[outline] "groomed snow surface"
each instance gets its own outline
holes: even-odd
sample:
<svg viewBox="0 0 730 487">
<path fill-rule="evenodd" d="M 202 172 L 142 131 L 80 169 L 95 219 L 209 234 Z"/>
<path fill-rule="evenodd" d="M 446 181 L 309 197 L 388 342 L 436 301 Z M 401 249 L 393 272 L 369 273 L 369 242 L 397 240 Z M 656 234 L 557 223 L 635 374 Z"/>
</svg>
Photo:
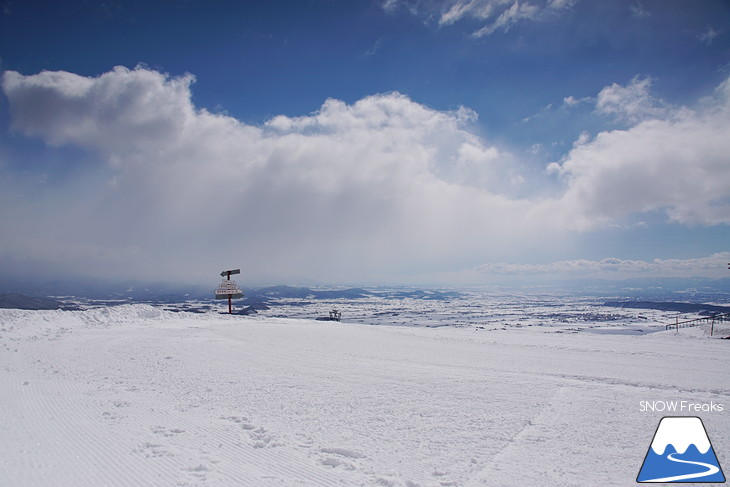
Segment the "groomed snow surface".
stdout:
<svg viewBox="0 0 730 487">
<path fill-rule="evenodd" d="M 75 311 L 0 310 L 0 486 L 450 486 L 632 486 L 662 415 L 701 416 L 721 465 L 730 466 L 730 341 L 707 338 L 698 330 L 644 334 L 548 333 L 541 327 L 504 328 L 397 326 L 326 322 L 298 319 L 171 313 L 142 304 Z M 724 411 L 671 413 L 640 410 L 640 401 L 674 401 L 723 404 Z"/>
</svg>

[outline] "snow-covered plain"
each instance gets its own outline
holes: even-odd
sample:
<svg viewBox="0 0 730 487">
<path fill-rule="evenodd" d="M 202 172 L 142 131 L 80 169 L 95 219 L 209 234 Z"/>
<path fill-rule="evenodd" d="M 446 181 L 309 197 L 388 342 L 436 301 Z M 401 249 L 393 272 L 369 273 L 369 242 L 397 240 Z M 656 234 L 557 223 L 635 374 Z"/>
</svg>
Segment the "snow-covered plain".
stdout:
<svg viewBox="0 0 730 487">
<path fill-rule="evenodd" d="M 411 302 L 366 311 L 368 304 L 342 304 L 344 323 L 273 317 L 277 310 L 251 317 L 169 312 L 142 304 L 69 311 L 0 310 L 0 486 L 185 486 L 202 485 L 299 486 L 624 486 L 633 484 L 662 415 L 701 416 L 721 465 L 730 465 L 730 341 L 708 338 L 705 328 L 663 331 L 672 315 L 656 311 L 601 308 L 577 301 L 548 305 L 543 301 L 510 307 L 461 302 L 458 313 L 447 303 Z M 642 401 L 677 401 L 715 407 L 715 411 L 643 411 Z"/>
</svg>

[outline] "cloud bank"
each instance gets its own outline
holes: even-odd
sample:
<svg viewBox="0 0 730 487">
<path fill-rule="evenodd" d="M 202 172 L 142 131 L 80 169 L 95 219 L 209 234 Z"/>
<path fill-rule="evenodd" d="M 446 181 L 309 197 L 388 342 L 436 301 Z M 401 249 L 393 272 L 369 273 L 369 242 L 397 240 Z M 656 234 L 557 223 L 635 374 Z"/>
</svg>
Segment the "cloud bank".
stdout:
<svg viewBox="0 0 730 487">
<path fill-rule="evenodd" d="M 696 109 L 653 106 L 646 78 L 636 78 L 626 86 L 612 85 L 597 95 L 596 112 L 622 119 L 629 128 L 583 136 L 562 160 L 549 166 L 549 178 L 560 177 L 564 187 L 553 196 L 515 197 L 522 178 L 514 155 L 475 134 L 476 113 L 464 107 L 451 111 L 434 110 L 396 92 L 369 96 L 351 104 L 329 98 L 315 113 L 299 117 L 277 116 L 259 127 L 195 107 L 191 100 L 192 75 L 173 77 L 145 68 L 116 68 L 95 78 L 59 71 L 27 76 L 8 70 L 1 84 L 9 102 L 13 131 L 58 146 L 71 146 L 95 155 L 96 166 L 68 171 L 75 179 L 52 180 L 40 190 L 10 177 L 0 180 L 5 197 L 0 217 L 7 231 L 0 252 L 5 268 L 42 264 L 84 273 L 128 273 L 137 277 L 204 276 L 230 265 L 245 267 L 251 280 L 295 280 L 313 277 L 332 282 L 403 280 L 473 268 L 477 263 L 510 259 L 563 242 L 571 233 L 621 223 L 625 216 L 643 212 L 665 212 L 669 220 L 688 225 L 730 224 L 730 81 Z M 24 161 L 32 173 L 34 161 Z"/>
<path fill-rule="evenodd" d="M 705 257 L 686 259 L 655 259 L 651 261 L 610 258 L 601 259 L 597 261 L 582 259 L 558 261 L 545 264 L 523 264 L 493 263 L 479 266 L 474 270 L 487 275 L 548 275 L 556 277 L 609 277 L 624 278 L 641 276 L 650 277 L 692 277 L 697 276 L 722 277 L 726 275 L 727 263 L 730 259 L 730 252 L 721 252 Z"/>
<path fill-rule="evenodd" d="M 30 77 L 7 71 L 2 85 L 10 104 L 13 130 L 57 146 L 72 145 L 96 153 L 100 162 L 99 179 L 78 184 L 66 207 L 40 208 L 12 221 L 16 237 L 13 253 L 31 260 L 52 254 L 51 260 L 65 259 L 86 270 L 116 266 L 130 253 L 148 269 L 170 270 L 177 267 L 200 272 L 236 261 L 260 278 L 320 276 L 332 280 L 357 279 L 366 274 L 374 280 L 391 272 L 406 273 L 425 266 L 452 266 L 454 255 L 475 254 L 489 239 L 491 248 L 505 247 L 524 230 L 510 223 L 529 213 L 528 203 L 500 194 L 510 187 L 500 161 L 501 152 L 469 131 L 477 115 L 465 108 L 450 112 L 435 111 L 397 93 L 373 95 L 351 105 L 328 99 L 316 113 L 300 117 L 276 116 L 262 126 L 245 125 L 233 118 L 194 108 L 191 99 L 192 76 L 172 77 L 144 68 L 118 68 L 93 79 L 65 72 L 44 72 Z M 62 199 L 63 188 L 56 187 L 50 199 Z M 54 235 L 52 244 L 45 236 Z"/>
<path fill-rule="evenodd" d="M 552 163 L 547 169 L 562 176 L 568 185 L 565 193 L 556 203 L 572 221 L 571 228 L 587 229 L 613 222 L 628 214 L 657 211 L 665 212 L 671 221 L 687 225 L 717 225 L 730 223 L 730 160 L 727 156 L 730 150 L 730 81 L 726 80 L 710 99 L 704 100 L 701 108 L 669 107 L 652 99 L 648 93 L 648 81 L 636 78 L 627 86 L 611 85 L 599 93 L 595 110 L 637 123 L 627 129 L 602 132 L 592 139 L 582 138 L 560 163 Z"/>
</svg>

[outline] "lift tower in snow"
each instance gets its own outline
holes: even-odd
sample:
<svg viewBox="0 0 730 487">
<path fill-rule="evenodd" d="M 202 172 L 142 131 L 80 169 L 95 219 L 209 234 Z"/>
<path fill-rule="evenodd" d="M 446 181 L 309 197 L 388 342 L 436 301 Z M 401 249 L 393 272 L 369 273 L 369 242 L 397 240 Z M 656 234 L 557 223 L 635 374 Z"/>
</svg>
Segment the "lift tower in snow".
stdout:
<svg viewBox="0 0 730 487">
<path fill-rule="evenodd" d="M 231 280 L 230 276 L 236 274 L 240 274 L 240 269 L 230 270 L 222 271 L 220 275 L 224 277 L 218 289 L 215 290 L 215 299 L 228 299 L 228 310 L 229 314 L 232 314 L 232 305 L 231 300 L 234 298 L 240 298 L 243 296 L 243 292 L 238 286 L 235 281 Z"/>
</svg>

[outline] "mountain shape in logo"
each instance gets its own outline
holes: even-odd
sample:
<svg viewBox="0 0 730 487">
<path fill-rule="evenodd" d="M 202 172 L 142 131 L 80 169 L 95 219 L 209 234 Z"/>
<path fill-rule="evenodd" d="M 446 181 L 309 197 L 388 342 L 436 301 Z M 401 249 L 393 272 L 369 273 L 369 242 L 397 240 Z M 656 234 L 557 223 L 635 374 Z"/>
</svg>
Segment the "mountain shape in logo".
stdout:
<svg viewBox="0 0 730 487">
<path fill-rule="evenodd" d="M 637 478 L 637 482 L 644 483 L 674 482 L 679 483 L 691 482 L 696 483 L 722 483 L 726 480 L 700 417 L 664 417 L 660 421 Z"/>
</svg>

